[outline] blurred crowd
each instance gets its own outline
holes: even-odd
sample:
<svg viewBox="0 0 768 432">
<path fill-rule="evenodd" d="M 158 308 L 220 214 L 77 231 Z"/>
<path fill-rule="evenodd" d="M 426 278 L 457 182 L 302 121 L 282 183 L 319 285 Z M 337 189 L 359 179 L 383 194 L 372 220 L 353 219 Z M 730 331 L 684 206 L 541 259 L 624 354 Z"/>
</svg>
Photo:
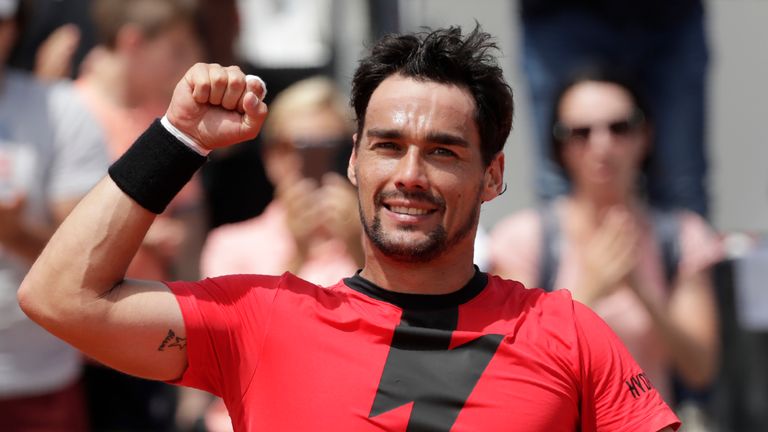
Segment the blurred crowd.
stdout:
<svg viewBox="0 0 768 432">
<path fill-rule="evenodd" d="M 354 130 L 346 95 L 336 81 L 332 32 L 339 2 L 288 0 L 0 0 L 0 367 L 0 431 L 219 431 L 231 429 L 225 407 L 210 394 L 127 376 L 85 358 L 29 321 L 17 307 L 15 289 L 46 241 L 73 206 L 154 119 L 162 116 L 178 81 L 195 62 L 235 64 L 267 81 L 270 114 L 258 139 L 212 154 L 208 163 L 152 226 L 129 270 L 128 277 L 165 280 L 190 279 L 237 273 L 280 274 L 287 270 L 322 286 L 353 274 L 364 262 L 356 192 L 345 176 Z M 751 430 L 717 409 L 729 316 L 724 310 L 721 279 L 713 276 L 727 259 L 720 237 L 707 222 L 705 117 L 708 58 L 702 2 L 695 0 L 656 0 L 617 5 L 610 1 L 521 0 L 519 14 L 523 39 L 522 59 L 531 98 L 534 124 L 536 208 L 520 211 L 479 232 L 474 249 L 479 268 L 547 290 L 570 289 L 574 297 L 596 311 L 618 334 L 668 402 L 676 407 L 689 431 Z M 369 38 L 397 29 L 397 2 L 369 1 Z M 271 18 L 252 23 L 253 15 Z"/>
</svg>

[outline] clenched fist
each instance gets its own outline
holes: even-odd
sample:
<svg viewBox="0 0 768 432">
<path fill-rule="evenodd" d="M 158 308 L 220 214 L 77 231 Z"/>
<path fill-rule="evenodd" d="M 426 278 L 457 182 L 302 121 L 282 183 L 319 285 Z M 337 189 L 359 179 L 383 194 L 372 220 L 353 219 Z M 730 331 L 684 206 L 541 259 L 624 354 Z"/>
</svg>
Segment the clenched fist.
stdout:
<svg viewBox="0 0 768 432">
<path fill-rule="evenodd" d="M 262 99 L 266 92 L 262 82 L 257 79 L 246 79 L 246 75 L 236 66 L 224 67 L 217 64 L 208 64 L 198 63 L 191 67 L 175 88 L 166 116 L 173 126 L 196 141 L 202 147 L 209 150 L 228 146 L 254 138 L 259 132 L 268 110 Z"/>
</svg>

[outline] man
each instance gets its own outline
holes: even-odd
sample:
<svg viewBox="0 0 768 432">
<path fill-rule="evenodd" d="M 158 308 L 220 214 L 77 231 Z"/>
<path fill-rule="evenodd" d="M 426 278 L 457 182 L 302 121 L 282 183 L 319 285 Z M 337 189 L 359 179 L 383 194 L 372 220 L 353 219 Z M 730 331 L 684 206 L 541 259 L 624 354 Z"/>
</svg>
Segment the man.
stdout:
<svg viewBox="0 0 768 432">
<path fill-rule="evenodd" d="M 52 85 L 43 85 L 28 74 L 6 67 L 9 54 L 23 25 L 27 22 L 25 3 L 13 0 L 0 0 L 0 429 L 8 432 L 34 430 L 61 431 L 86 431 L 85 405 L 81 383 L 81 356 L 75 349 L 52 336 L 26 317 L 16 303 L 16 292 L 25 274 L 46 243 L 55 228 L 83 195 L 99 180 L 107 163 L 102 134 L 69 83 L 62 82 Z"/>
<path fill-rule="evenodd" d="M 503 145 L 511 127 L 513 97 L 491 52 L 496 46 L 478 29 L 464 36 L 457 27 L 424 34 L 386 37 L 376 45 L 354 75 L 352 103 L 359 121 L 347 175 L 358 188 L 366 264 L 358 274 L 323 289 L 287 273 L 282 276 L 235 275 L 191 283 L 124 280 L 124 270 L 151 222 L 204 159 L 189 149 L 204 153 L 255 136 L 268 110 L 258 96 L 264 89 L 257 80 L 248 80 L 235 68 L 196 64 L 177 87 L 163 124 L 150 128 L 63 224 L 25 280 L 18 298 L 26 312 L 50 331 L 107 364 L 133 374 L 193 386 L 223 396 L 237 430 L 398 430 L 421 431 L 476 430 L 560 431 L 671 430 L 680 424 L 606 325 L 564 292 L 548 294 L 478 272 L 472 265 L 474 235 L 482 202 L 498 197 L 503 187 Z"/>
</svg>

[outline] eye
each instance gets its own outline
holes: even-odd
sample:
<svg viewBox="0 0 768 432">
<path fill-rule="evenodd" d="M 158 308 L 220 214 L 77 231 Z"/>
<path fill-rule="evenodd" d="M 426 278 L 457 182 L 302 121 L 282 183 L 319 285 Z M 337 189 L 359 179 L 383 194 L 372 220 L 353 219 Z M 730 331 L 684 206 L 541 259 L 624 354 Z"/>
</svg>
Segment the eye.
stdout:
<svg viewBox="0 0 768 432">
<path fill-rule="evenodd" d="M 587 140 L 589 137 L 592 128 L 588 127 L 575 127 L 570 130 L 570 138 L 574 140 Z"/>
<path fill-rule="evenodd" d="M 456 157 L 457 157 L 457 154 L 453 151 L 445 147 L 435 147 L 437 148 L 433 149 L 432 153 L 439 156 Z"/>
<path fill-rule="evenodd" d="M 625 120 L 621 121 L 614 122 L 609 124 L 609 129 L 614 135 L 621 136 L 627 135 L 632 130 L 632 126 L 629 121 Z"/>
<path fill-rule="evenodd" d="M 391 151 L 396 151 L 400 149 L 400 145 L 397 143 L 389 141 L 381 141 L 379 142 L 374 142 L 371 147 L 374 149 L 378 150 Z"/>
</svg>

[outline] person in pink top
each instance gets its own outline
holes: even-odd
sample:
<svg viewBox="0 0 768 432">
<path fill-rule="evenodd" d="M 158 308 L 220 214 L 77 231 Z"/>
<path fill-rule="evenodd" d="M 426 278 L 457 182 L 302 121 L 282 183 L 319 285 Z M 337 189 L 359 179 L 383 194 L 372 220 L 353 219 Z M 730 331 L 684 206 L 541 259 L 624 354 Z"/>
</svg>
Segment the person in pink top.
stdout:
<svg viewBox="0 0 768 432">
<path fill-rule="evenodd" d="M 501 276 L 521 281 L 527 286 L 541 286 L 551 277 L 551 289 L 569 288 L 574 297 L 596 311 L 619 336 L 667 402 L 673 403 L 671 378 L 674 370 L 688 388 L 702 388 L 710 384 L 717 370 L 718 347 L 718 317 L 709 268 L 722 257 L 721 247 L 715 234 L 703 219 L 689 211 L 650 209 L 643 196 L 641 182 L 653 135 L 651 116 L 642 98 L 627 77 L 600 66 L 582 72 L 564 87 L 557 102 L 553 124 L 553 153 L 567 174 L 571 185 L 570 193 L 541 209 L 520 211 L 499 222 L 491 234 L 491 267 Z M 680 255 L 670 281 L 665 273 L 663 252 L 660 243 L 658 220 L 652 216 L 655 212 L 671 215 L 677 228 L 674 234 Z M 548 213 L 558 237 L 556 251 L 544 233 Z M 558 265 L 548 275 L 542 261 L 554 251 Z"/>
<path fill-rule="evenodd" d="M 281 274 L 287 270 L 319 285 L 331 285 L 362 267 L 361 228 L 358 215 L 356 191 L 350 182 L 335 171 L 339 162 L 345 161 L 351 148 L 351 117 L 341 95 L 331 80 L 318 76 L 297 82 L 280 93 L 275 99 L 264 127 L 264 158 L 267 175 L 276 188 L 276 196 L 262 214 L 246 221 L 221 226 L 209 232 L 201 257 L 201 271 L 204 276 L 211 277 L 227 274 Z"/>
<path fill-rule="evenodd" d="M 196 24 L 197 10 L 193 3 L 182 0 L 98 0 L 93 2 L 92 13 L 99 37 L 99 45 L 89 53 L 75 82 L 75 87 L 97 119 L 106 136 L 108 150 L 113 160 L 120 157 L 153 120 L 163 115 L 176 83 L 191 65 L 203 58 L 202 46 Z M 194 278 L 198 276 L 197 258 L 202 244 L 204 221 L 200 207 L 201 194 L 199 181 L 189 183 L 164 214 L 158 219 L 159 224 L 146 239 L 142 248 L 135 258 L 129 271 L 132 277 L 144 278 L 149 277 L 161 278 L 180 277 Z"/>
</svg>

